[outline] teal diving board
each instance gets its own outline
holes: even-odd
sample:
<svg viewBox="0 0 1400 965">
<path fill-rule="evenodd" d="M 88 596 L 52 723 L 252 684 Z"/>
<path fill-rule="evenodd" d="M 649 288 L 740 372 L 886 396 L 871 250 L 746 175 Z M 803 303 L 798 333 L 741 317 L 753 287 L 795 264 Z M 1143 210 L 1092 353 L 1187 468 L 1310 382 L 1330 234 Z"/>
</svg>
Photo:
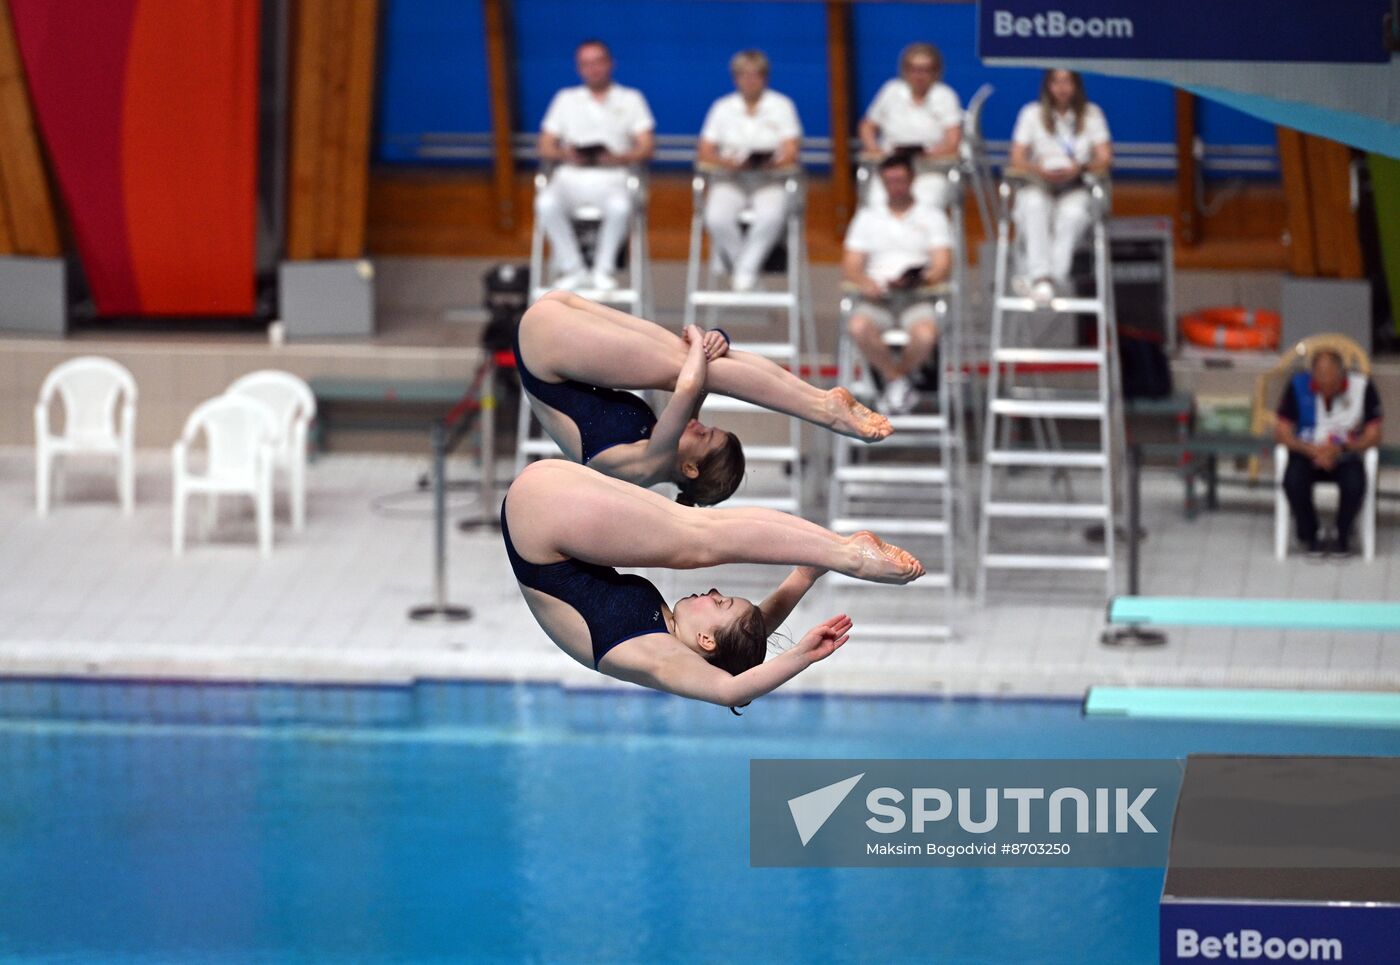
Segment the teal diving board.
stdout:
<svg viewBox="0 0 1400 965">
<path fill-rule="evenodd" d="M 1089 689 L 1084 705 L 1085 716 L 1154 719 L 1276 723 L 1304 725 L 1339 725 L 1400 728 L 1400 694 L 1383 692 L 1131 687 L 1096 686 Z"/>
<path fill-rule="evenodd" d="M 1400 603 L 1326 600 L 1251 599 L 1191 597 L 1120 596 L 1111 601 L 1107 622 L 1117 624 L 1340 631 L 1400 632 Z"/>
</svg>

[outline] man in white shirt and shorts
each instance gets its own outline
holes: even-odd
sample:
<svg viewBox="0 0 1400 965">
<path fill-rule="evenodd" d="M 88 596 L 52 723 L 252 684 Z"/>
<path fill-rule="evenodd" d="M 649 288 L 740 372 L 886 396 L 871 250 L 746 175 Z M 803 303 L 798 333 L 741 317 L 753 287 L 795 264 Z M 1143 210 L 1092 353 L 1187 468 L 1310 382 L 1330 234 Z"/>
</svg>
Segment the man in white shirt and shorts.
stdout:
<svg viewBox="0 0 1400 965">
<path fill-rule="evenodd" d="M 618 254 L 627 235 L 633 201 L 627 187 L 627 167 L 649 161 L 654 149 L 654 120 L 644 96 L 639 91 L 612 83 L 613 60 L 604 42 L 590 38 L 576 48 L 576 67 L 584 84 L 557 91 L 544 116 L 538 142 L 539 159 L 557 164 L 547 186 L 535 199 L 535 211 L 550 241 L 557 277 L 554 283 L 559 288 L 591 287 L 603 291 L 614 289 Z M 598 208 L 602 216 L 591 273 L 585 263 L 571 222 L 575 211 L 587 205 Z"/>
<path fill-rule="evenodd" d="M 707 113 L 700 135 L 698 154 L 699 161 L 723 171 L 711 179 L 703 217 L 721 269 L 731 271 L 734 291 L 752 291 L 764 261 L 782 234 L 787 213 L 787 198 L 784 186 L 771 172 L 796 165 L 802 131 L 796 108 L 790 98 L 768 88 L 770 62 L 761 51 L 747 50 L 736 53 L 729 64 L 737 91 L 716 100 Z M 752 207 L 753 217 L 746 237 L 739 218 L 747 205 Z"/>
<path fill-rule="evenodd" d="M 867 205 L 860 210 L 846 232 L 843 271 L 845 281 L 858 287 L 860 295 L 848 320 L 848 332 L 873 368 L 886 383 L 879 407 L 885 414 L 904 414 L 918 402 L 910 376 L 924 366 L 932 354 L 938 338 L 936 309 L 933 300 L 920 290 L 947 280 L 951 266 L 951 233 L 946 215 L 938 207 L 916 204 L 913 194 L 914 171 L 908 159 L 897 155 L 883 161 L 878 172 L 888 200 L 882 206 Z M 884 342 L 882 334 L 897 323 L 908 333 L 908 343 L 896 359 Z"/>
</svg>

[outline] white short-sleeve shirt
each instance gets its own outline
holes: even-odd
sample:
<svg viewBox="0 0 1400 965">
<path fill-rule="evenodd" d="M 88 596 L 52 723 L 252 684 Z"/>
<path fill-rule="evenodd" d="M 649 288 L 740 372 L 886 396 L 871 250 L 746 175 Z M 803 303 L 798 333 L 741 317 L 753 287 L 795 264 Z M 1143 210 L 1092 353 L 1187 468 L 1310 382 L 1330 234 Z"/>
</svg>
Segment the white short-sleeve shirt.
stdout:
<svg viewBox="0 0 1400 965">
<path fill-rule="evenodd" d="M 785 140 L 802 137 L 802 127 L 793 101 L 783 94 L 766 89 L 760 96 L 753 112 L 749 112 L 741 95 L 737 92 L 721 97 L 713 103 L 706 115 L 700 135 L 701 139 L 715 143 L 723 157 L 740 161 L 751 153 L 776 151 Z"/>
<path fill-rule="evenodd" d="M 909 85 L 902 79 L 896 78 L 886 82 L 880 89 L 868 108 L 865 117 L 879 128 L 881 145 L 887 150 L 902 145 L 932 146 L 942 140 L 946 131 L 961 124 L 963 113 L 958 95 L 948 86 L 940 82 L 932 86 L 920 103 L 916 101 Z"/>
<path fill-rule="evenodd" d="M 1091 159 L 1094 146 L 1110 142 L 1111 138 L 1104 114 L 1096 104 L 1086 103 L 1082 128 L 1077 134 L 1074 130 L 1074 115 L 1070 112 L 1054 114 L 1054 131 L 1047 130 L 1043 122 L 1040 102 L 1026 104 L 1019 113 L 1012 135 L 1013 144 L 1029 145 L 1031 160 L 1039 164 L 1052 159 L 1067 158 L 1080 165 L 1087 164 Z"/>
<path fill-rule="evenodd" d="M 602 98 L 596 97 L 583 85 L 561 89 L 555 94 L 544 116 L 541 127 L 544 132 L 560 138 L 564 143 L 575 146 L 604 144 L 612 154 L 623 154 L 632 148 L 634 138 L 655 128 L 655 122 L 646 100 L 640 91 L 613 83 Z"/>
<path fill-rule="evenodd" d="M 951 234 L 947 216 L 940 210 L 931 206 L 915 204 L 900 214 L 892 211 L 887 204 L 862 207 L 847 230 L 844 243 L 845 249 L 867 255 L 866 274 L 880 283 L 887 283 L 900 277 L 911 268 L 927 265 L 931 249 L 951 247 Z"/>
</svg>

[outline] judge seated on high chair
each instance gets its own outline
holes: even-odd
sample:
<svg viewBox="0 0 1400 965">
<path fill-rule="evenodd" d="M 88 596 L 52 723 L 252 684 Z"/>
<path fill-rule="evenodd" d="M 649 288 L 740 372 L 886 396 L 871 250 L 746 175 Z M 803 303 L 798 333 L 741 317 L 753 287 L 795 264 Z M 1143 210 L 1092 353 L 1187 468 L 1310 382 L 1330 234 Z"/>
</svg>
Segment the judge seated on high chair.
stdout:
<svg viewBox="0 0 1400 965">
<path fill-rule="evenodd" d="M 1366 506 L 1368 499 L 1374 500 L 1375 451 L 1381 440 L 1382 411 L 1375 385 L 1361 372 L 1348 372 L 1340 351 L 1326 347 L 1313 352 L 1309 370 L 1292 374 L 1277 408 L 1275 434 L 1280 454 L 1287 449 L 1287 467 L 1282 476 L 1282 487 L 1292 513 L 1298 540 L 1308 555 L 1348 557 L 1354 552 L 1353 527 L 1362 510 L 1374 514 L 1374 506 Z M 1339 492 L 1335 538 L 1321 540 L 1313 494 L 1314 482 L 1336 482 Z M 1368 557 L 1374 550 L 1373 516 L 1365 520 Z M 1286 549 L 1286 531 L 1279 530 L 1279 555 Z"/>
<path fill-rule="evenodd" d="M 936 292 L 929 290 L 947 280 L 951 265 L 951 233 L 946 215 L 937 207 L 916 204 L 913 192 L 914 172 L 909 159 L 895 154 L 880 164 L 879 175 L 886 197 L 883 203 L 862 206 L 848 229 L 844 243 L 843 272 L 845 283 L 859 294 L 847 321 L 849 334 L 885 385 L 878 408 L 886 414 L 905 414 L 918 402 L 911 378 L 931 357 L 938 338 Z M 883 334 L 897 323 L 908 335 L 907 343 L 897 358 L 891 353 Z"/>
<path fill-rule="evenodd" d="M 549 239 L 556 274 L 552 284 L 558 288 L 609 291 L 616 287 L 614 274 L 636 200 L 628 182 L 628 167 L 643 164 L 651 158 L 654 148 L 654 120 L 642 92 L 612 82 L 613 61 L 608 47 L 600 40 L 592 39 L 581 42 L 575 52 L 576 68 L 584 84 L 560 90 L 551 101 L 542 122 L 537 148 L 541 161 L 555 167 L 535 199 L 536 216 Z M 575 214 L 586 207 L 599 211 L 600 225 L 593 266 L 586 266 L 572 220 Z"/>
</svg>

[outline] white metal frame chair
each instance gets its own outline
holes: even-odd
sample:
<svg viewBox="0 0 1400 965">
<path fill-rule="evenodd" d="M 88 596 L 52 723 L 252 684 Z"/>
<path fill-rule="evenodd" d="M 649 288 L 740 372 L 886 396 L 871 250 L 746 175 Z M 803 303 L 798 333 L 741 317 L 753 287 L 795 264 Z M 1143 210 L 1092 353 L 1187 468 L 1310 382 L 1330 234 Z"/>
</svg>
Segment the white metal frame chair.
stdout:
<svg viewBox="0 0 1400 965">
<path fill-rule="evenodd" d="M 652 297 L 648 229 L 648 210 L 649 194 L 646 170 L 640 166 L 627 169 L 627 188 L 633 202 L 626 245 L 627 257 L 627 285 L 611 290 L 584 288 L 573 289 L 577 294 L 601 303 L 624 307 L 633 314 L 650 318 L 652 311 Z M 547 236 L 539 219 L 535 217 L 532 231 L 530 269 L 531 303 L 553 288 L 547 281 L 550 254 L 547 244 Z M 599 224 L 602 218 L 602 211 L 594 206 L 583 206 L 572 212 L 571 219 L 576 231 L 580 223 Z M 536 172 L 533 183 L 536 197 L 547 188 L 556 166 L 548 165 Z"/>
<path fill-rule="evenodd" d="M 277 419 L 277 434 L 273 442 L 275 466 L 287 474 L 291 522 L 294 532 L 304 531 L 306 514 L 307 442 L 311 423 L 315 419 L 317 408 L 314 394 L 305 381 L 288 372 L 270 369 L 254 371 L 237 379 L 226 389 L 226 394 L 243 395 L 257 399 L 272 408 Z"/>
<path fill-rule="evenodd" d="M 627 185 L 632 198 L 632 211 L 626 245 L 627 259 L 627 285 L 608 291 L 590 288 L 576 288 L 574 293 L 597 302 L 619 307 L 644 318 L 651 317 L 653 307 L 647 217 L 649 195 L 646 168 L 634 167 L 628 170 Z M 561 455 L 558 447 L 539 423 L 522 391 L 517 423 L 515 470 L 516 476 L 533 460 Z M 530 270 L 530 303 L 535 301 L 553 288 L 547 282 L 550 253 L 547 248 L 547 237 L 540 220 L 535 218 L 532 232 Z M 602 212 L 594 206 L 582 206 L 571 215 L 576 230 L 580 223 L 601 223 Z M 547 187 L 556 165 L 542 166 L 533 179 L 536 196 Z"/>
<path fill-rule="evenodd" d="M 684 325 L 697 324 L 704 309 L 703 325 L 713 328 L 719 309 L 777 310 L 785 313 L 786 335 L 784 341 L 758 342 L 735 336 L 734 347 L 765 357 L 796 372 L 800 371 L 804 347 L 815 353 L 816 339 L 805 231 L 806 184 L 800 168 L 770 172 L 772 178 L 781 180 L 786 196 L 786 224 L 778 245 L 784 246 L 786 262 L 781 290 L 734 291 L 717 287 L 711 260 L 704 256 L 705 227 L 704 214 L 708 194 L 713 178 L 725 175 L 717 169 L 700 164 L 692 177 L 693 202 L 688 261 Z M 787 422 L 787 444 L 745 446 L 747 463 L 782 466 L 789 478 L 787 496 L 736 496 L 729 504 L 737 506 L 764 506 L 800 514 L 805 490 L 802 454 L 802 428 L 798 420 L 778 415 Z M 742 401 L 712 396 L 706 401 L 706 412 L 772 413 Z M 752 212 L 746 208 L 740 220 L 746 226 L 752 222 Z M 725 324 L 733 329 L 734 323 L 727 318 Z"/>
<path fill-rule="evenodd" d="M 967 504 L 967 461 L 963 329 L 966 323 L 966 234 L 964 217 L 966 168 L 948 167 L 950 224 L 953 234 L 953 263 L 947 284 L 921 293 L 935 302 L 939 327 L 939 379 L 936 411 L 889 416 L 896 434 L 876 446 L 862 446 L 842 437 L 834 440 L 832 477 L 828 495 L 828 526 L 839 533 L 867 529 L 938 541 L 942 568 L 920 583 L 943 591 L 950 606 L 959 581 L 957 544 L 965 539 L 969 526 Z M 858 295 L 848 287 L 843 291 L 838 349 L 838 382 L 864 394 L 869 368 L 846 329 Z M 950 625 L 889 623 L 866 628 L 866 635 L 891 638 L 952 634 Z M 880 450 L 922 451 L 928 457 L 917 464 L 901 460 L 877 462 Z M 909 340 L 903 329 L 891 329 L 882 336 L 887 345 L 901 349 Z M 863 400 L 874 404 L 873 395 Z"/>
<path fill-rule="evenodd" d="M 245 495 L 251 497 L 255 506 L 260 555 L 270 556 L 273 542 L 272 483 L 276 457 L 277 415 L 269 405 L 251 396 L 226 394 L 203 402 L 189 415 L 180 439 L 172 447 L 172 477 L 173 505 L 172 550 L 177 557 L 184 553 L 188 496 L 201 492 L 206 494 L 205 532 L 211 530 L 216 518 L 219 495 Z M 191 473 L 188 455 L 202 433 L 207 451 L 205 473 Z"/>
<path fill-rule="evenodd" d="M 1363 559 L 1368 562 L 1374 560 L 1376 543 L 1377 515 L 1377 489 L 1379 469 L 1379 450 L 1373 447 L 1363 453 L 1363 463 L 1366 479 L 1363 501 L 1358 517 L 1361 536 Z M 1289 456 L 1287 448 L 1277 444 L 1274 451 L 1275 483 L 1275 555 L 1278 560 L 1283 560 L 1287 557 L 1290 540 L 1290 507 L 1283 489 L 1283 482 Z M 1314 488 L 1329 484 L 1325 482 L 1317 482 Z"/>
<path fill-rule="evenodd" d="M 1103 572 L 1107 597 L 1116 593 L 1114 524 L 1116 508 L 1117 467 L 1126 457 L 1110 250 L 1107 239 L 1107 218 L 1111 203 L 1107 181 L 1086 176 L 1094 213 L 1092 236 L 1095 272 L 1095 293 L 1088 297 L 1056 297 L 1045 307 L 1009 292 L 1013 177 L 1006 177 L 999 186 L 995 279 L 984 432 L 976 598 L 985 601 L 989 570 L 1019 570 Z M 1074 523 L 1079 520 L 1100 523 L 1104 532 L 1102 553 L 1043 553 L 992 551 L 991 528 L 993 519 L 1017 537 L 1030 521 Z M 1025 320 L 1030 313 L 1088 313 L 1095 316 L 1096 344 L 1092 349 L 1044 348 L 1026 344 L 1031 334 Z M 1064 499 L 1025 501 L 1000 494 L 1006 487 L 1001 477 L 1013 470 L 1042 469 L 1066 481 Z M 1094 391 L 1051 385 L 1039 377 L 1024 385 L 1017 378 L 1018 364 L 1088 367 L 1095 371 Z M 1092 450 L 1066 450 L 1060 446 L 1054 420 L 1073 419 L 1098 423 L 1098 445 Z M 1072 468 L 1100 473 L 1099 503 L 1076 503 L 1067 483 Z M 1038 446 L 1030 451 L 1011 444 L 1011 420 L 1029 421 Z"/>
<path fill-rule="evenodd" d="M 1269 405 L 1271 388 L 1275 381 L 1289 379 L 1301 366 L 1310 367 L 1315 354 L 1321 351 L 1334 351 L 1340 355 L 1347 370 L 1370 376 L 1371 368 L 1369 356 L 1359 344 L 1345 336 L 1334 333 L 1321 333 L 1301 340 L 1282 353 L 1274 367 L 1257 378 L 1254 394 L 1252 432 L 1261 434 L 1271 431 L 1274 423 L 1273 412 Z M 1369 562 L 1375 558 L 1379 453 L 1375 447 L 1364 452 L 1363 463 L 1366 476 L 1365 494 L 1358 518 L 1361 531 L 1363 559 Z M 1275 555 L 1278 560 L 1286 559 L 1290 540 L 1290 509 L 1282 485 L 1289 456 L 1286 447 L 1279 445 L 1274 448 L 1275 492 Z M 1329 485 L 1323 481 L 1315 485 Z"/>
<path fill-rule="evenodd" d="M 94 454 L 116 456 L 118 497 L 123 513 L 130 516 L 134 507 L 134 445 L 137 393 L 136 381 L 128 369 L 113 360 L 97 356 L 82 356 L 63 362 L 52 370 L 43 382 L 34 411 L 36 462 L 36 509 L 41 517 L 46 516 L 50 507 L 52 472 L 56 456 L 75 454 Z M 62 399 L 64 407 L 64 431 L 60 436 L 50 431 L 50 408 L 55 395 Z"/>
</svg>

